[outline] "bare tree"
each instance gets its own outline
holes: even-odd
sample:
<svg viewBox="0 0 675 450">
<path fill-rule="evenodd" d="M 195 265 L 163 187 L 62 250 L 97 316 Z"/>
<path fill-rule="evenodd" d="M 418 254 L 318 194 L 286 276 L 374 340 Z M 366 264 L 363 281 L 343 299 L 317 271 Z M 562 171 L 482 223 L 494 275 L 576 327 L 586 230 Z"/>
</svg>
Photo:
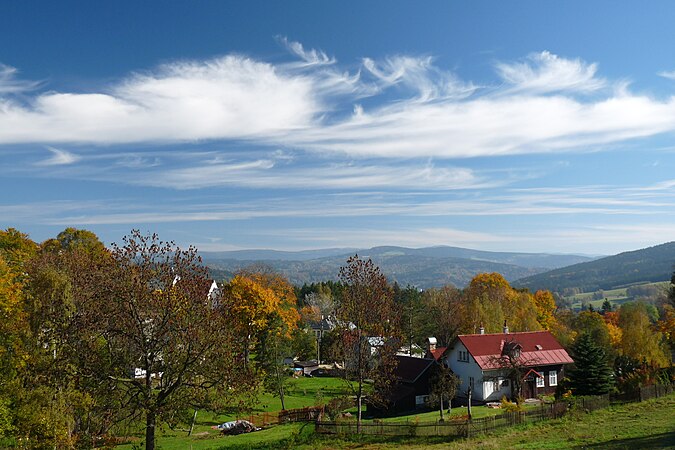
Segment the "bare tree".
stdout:
<svg viewBox="0 0 675 450">
<path fill-rule="evenodd" d="M 339 276 L 345 287 L 337 309 L 337 314 L 340 325 L 340 346 L 345 358 L 345 375 L 348 380 L 353 380 L 355 384 L 354 388 L 357 404 L 357 425 L 360 431 L 364 393 L 365 380 L 374 380 L 374 390 L 369 397 L 374 401 L 382 400 L 393 380 L 393 372 L 396 362 L 394 356 L 400 343 L 397 315 L 395 311 L 392 291 L 388 285 L 385 277 L 370 259 L 364 261 L 356 255 L 348 259 L 347 264 L 340 269 Z"/>
<path fill-rule="evenodd" d="M 489 359 L 490 366 L 497 372 L 493 375 L 488 375 L 484 376 L 483 381 L 496 381 L 500 378 L 505 378 L 510 381 L 512 398 L 519 402 L 522 392 L 523 380 L 526 375 L 532 368 L 536 361 L 532 358 L 525 357 L 522 352 L 522 347 L 516 340 L 511 339 L 504 342 L 500 356 L 491 356 Z"/>
</svg>

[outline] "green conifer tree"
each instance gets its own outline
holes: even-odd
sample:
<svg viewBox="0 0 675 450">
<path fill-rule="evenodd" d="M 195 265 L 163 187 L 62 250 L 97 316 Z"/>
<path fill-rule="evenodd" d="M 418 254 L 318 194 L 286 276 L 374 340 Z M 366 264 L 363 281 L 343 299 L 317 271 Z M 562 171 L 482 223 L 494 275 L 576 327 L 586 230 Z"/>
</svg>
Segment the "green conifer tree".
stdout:
<svg viewBox="0 0 675 450">
<path fill-rule="evenodd" d="M 613 376 L 612 371 L 608 364 L 608 358 L 604 349 L 594 343 L 589 333 L 583 333 L 572 346 L 572 357 L 575 362 L 574 366 L 570 369 L 569 374 L 570 382 L 573 390 L 576 395 L 597 395 L 609 393 L 613 385 Z"/>
</svg>

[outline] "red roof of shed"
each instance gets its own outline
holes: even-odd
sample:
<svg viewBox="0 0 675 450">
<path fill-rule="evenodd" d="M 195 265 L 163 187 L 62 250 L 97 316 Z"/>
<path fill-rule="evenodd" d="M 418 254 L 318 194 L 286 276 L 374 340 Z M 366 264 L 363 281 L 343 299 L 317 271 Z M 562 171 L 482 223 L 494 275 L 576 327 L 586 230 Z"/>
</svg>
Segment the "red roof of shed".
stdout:
<svg viewBox="0 0 675 450">
<path fill-rule="evenodd" d="M 459 335 L 458 338 L 483 370 L 500 368 L 499 359 L 502 355 L 502 349 L 505 343 L 510 341 L 517 342 L 521 347 L 520 359 L 524 365 L 530 367 L 546 365 L 567 364 L 574 362 L 566 351 L 549 331 L 538 331 L 536 332 L 523 332 L 488 334 Z"/>
<path fill-rule="evenodd" d="M 431 357 L 437 361 L 442 357 L 445 352 L 447 348 L 448 347 L 439 347 L 432 350 L 429 350 L 425 356 L 427 358 Z"/>
</svg>

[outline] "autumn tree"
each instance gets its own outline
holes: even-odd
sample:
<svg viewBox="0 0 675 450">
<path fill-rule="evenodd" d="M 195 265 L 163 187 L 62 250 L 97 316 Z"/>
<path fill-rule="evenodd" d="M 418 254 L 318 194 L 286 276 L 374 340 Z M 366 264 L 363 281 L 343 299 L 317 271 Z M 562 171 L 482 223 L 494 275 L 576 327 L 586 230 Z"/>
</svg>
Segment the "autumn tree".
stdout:
<svg viewBox="0 0 675 450">
<path fill-rule="evenodd" d="M 668 292 L 668 299 L 673 307 L 675 307 L 675 273 L 674 271 L 671 277 L 670 284 L 670 286 Z"/>
<path fill-rule="evenodd" d="M 498 273 L 483 273 L 475 276 L 463 293 L 463 310 L 461 316 L 464 321 L 461 332 L 468 333 L 476 333 L 482 325 L 488 333 L 501 332 L 503 320 L 507 320 L 511 329 L 515 331 L 536 331 L 542 328 L 537 319 L 539 311 L 533 297 L 528 291 L 513 289 L 505 279 Z"/>
<path fill-rule="evenodd" d="M 611 345 L 610 333 L 606 322 L 601 314 L 591 311 L 582 311 L 574 317 L 572 326 L 578 335 L 589 334 L 593 341 L 604 349 L 610 359 L 614 358 L 614 351 Z"/>
<path fill-rule="evenodd" d="M 360 430 L 364 393 L 365 380 L 374 380 L 374 391 L 369 397 L 375 402 L 384 398 L 393 380 L 393 372 L 396 363 L 395 354 L 400 344 L 400 337 L 392 291 L 388 285 L 385 277 L 371 259 L 363 260 L 356 255 L 347 259 L 347 264 L 340 269 L 339 278 L 345 286 L 337 310 L 337 315 L 340 326 L 340 338 L 339 343 L 345 362 L 344 373 L 347 380 L 353 380 L 357 406 L 357 425 Z M 371 342 L 375 341 L 375 349 L 369 343 L 369 338 L 374 338 Z"/>
<path fill-rule="evenodd" d="M 222 301 L 224 306 L 236 319 L 234 325 L 239 334 L 248 371 L 255 371 L 267 390 L 280 397 L 282 408 L 285 408 L 285 390 L 289 379 L 284 376 L 282 366 L 283 358 L 292 348 L 294 335 L 300 317 L 296 308 L 296 296 L 293 288 L 284 277 L 263 267 L 255 267 L 241 271 L 228 283 L 224 286 Z M 255 367 L 249 366 L 250 354 L 253 349 L 255 354 Z"/>
<path fill-rule="evenodd" d="M 261 333 L 266 333 L 269 328 L 283 328 L 285 333 L 290 335 L 297 326 L 299 315 L 296 308 L 296 298 L 292 286 L 281 275 L 262 270 L 251 269 L 238 273 L 230 282 L 225 284 L 223 290 L 223 306 L 237 319 L 235 325 L 237 332 L 241 338 L 246 361 L 249 362 L 251 349 L 258 341 Z"/>
<path fill-rule="evenodd" d="M 80 376 L 92 378 L 117 393 L 120 407 L 128 411 L 131 419 L 143 418 L 145 422 L 145 449 L 155 449 L 155 432 L 158 423 L 171 420 L 175 413 L 189 407 L 204 406 L 213 391 L 230 389 L 242 385 L 243 380 L 238 380 L 237 355 L 232 351 L 235 338 L 229 325 L 231 317 L 216 303 L 208 299 L 209 280 L 195 249 L 182 250 L 173 243 L 160 241 L 157 235 L 144 235 L 135 230 L 123 239 L 123 246 L 112 245 L 112 258 L 114 262 L 98 280 L 90 296 L 82 299 L 78 313 L 80 328 L 79 348 L 74 349 L 81 358 L 78 369 Z"/>
<path fill-rule="evenodd" d="M 553 330 L 556 326 L 556 319 L 555 315 L 556 309 L 556 304 L 553 296 L 551 292 L 547 290 L 537 290 L 533 296 L 534 302 L 537 309 L 537 320 L 544 330 Z"/>
<path fill-rule="evenodd" d="M 620 348 L 623 355 L 634 359 L 640 361 L 644 360 L 657 366 L 664 367 L 670 365 L 670 358 L 662 334 L 652 324 L 650 320 L 646 305 L 641 302 L 633 302 L 622 305 L 619 311 L 619 325 L 622 331 Z"/>
</svg>

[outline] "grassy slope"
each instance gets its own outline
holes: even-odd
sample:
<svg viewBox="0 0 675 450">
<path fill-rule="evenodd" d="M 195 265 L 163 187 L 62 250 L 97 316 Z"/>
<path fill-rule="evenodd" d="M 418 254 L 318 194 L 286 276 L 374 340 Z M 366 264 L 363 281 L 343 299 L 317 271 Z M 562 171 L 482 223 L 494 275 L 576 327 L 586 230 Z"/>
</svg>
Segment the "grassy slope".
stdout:
<svg viewBox="0 0 675 450">
<path fill-rule="evenodd" d="M 579 413 L 560 419 L 498 431 L 491 435 L 478 437 L 466 440 L 446 441 L 441 438 L 407 438 L 391 440 L 385 443 L 372 442 L 320 441 L 296 447 L 302 449 L 338 449 L 389 450 L 404 446 L 409 450 L 430 449 L 434 450 L 449 449 L 459 450 L 480 449 L 559 449 L 575 448 L 596 449 L 675 449 L 675 395 L 664 398 L 614 407 L 589 413 Z"/>
<path fill-rule="evenodd" d="M 256 433 L 235 437 L 221 438 L 217 431 L 212 430 L 211 426 L 239 418 L 247 418 L 249 414 L 242 414 L 238 416 L 234 414 L 217 414 L 201 411 L 197 417 L 197 422 L 193 431 L 193 436 L 187 438 L 187 433 L 182 431 L 173 431 L 167 428 L 163 427 L 158 435 L 157 443 L 160 450 L 187 449 L 213 449 L 223 445 L 223 440 L 230 441 L 234 439 L 235 444 L 258 445 L 262 442 L 275 441 L 289 436 L 301 426 L 294 425 L 283 427 L 275 427 Z M 303 377 L 292 381 L 285 395 L 285 405 L 287 409 L 301 408 L 315 405 L 321 399 L 324 403 L 333 397 L 350 394 L 349 389 L 344 380 L 337 378 L 311 378 Z M 275 412 L 282 409 L 280 399 L 269 394 L 263 394 L 258 397 L 260 401 L 251 414 L 260 414 L 264 412 Z M 132 449 L 141 442 L 144 431 L 140 429 L 134 437 L 134 442 L 116 447 L 120 449 Z"/>
<path fill-rule="evenodd" d="M 601 309 L 603 301 L 606 297 L 614 307 L 617 307 L 624 303 L 635 300 L 635 297 L 629 297 L 627 293 L 627 288 L 617 288 L 619 289 L 605 290 L 604 293 L 604 298 L 599 300 L 592 300 L 594 292 L 590 292 L 582 293 L 567 297 L 567 299 L 572 300 L 572 309 L 579 309 L 584 301 L 589 303 L 597 310 Z M 670 282 L 657 282 L 655 283 L 645 283 L 645 285 L 652 286 L 662 289 L 666 292 L 670 285 Z"/>
</svg>

